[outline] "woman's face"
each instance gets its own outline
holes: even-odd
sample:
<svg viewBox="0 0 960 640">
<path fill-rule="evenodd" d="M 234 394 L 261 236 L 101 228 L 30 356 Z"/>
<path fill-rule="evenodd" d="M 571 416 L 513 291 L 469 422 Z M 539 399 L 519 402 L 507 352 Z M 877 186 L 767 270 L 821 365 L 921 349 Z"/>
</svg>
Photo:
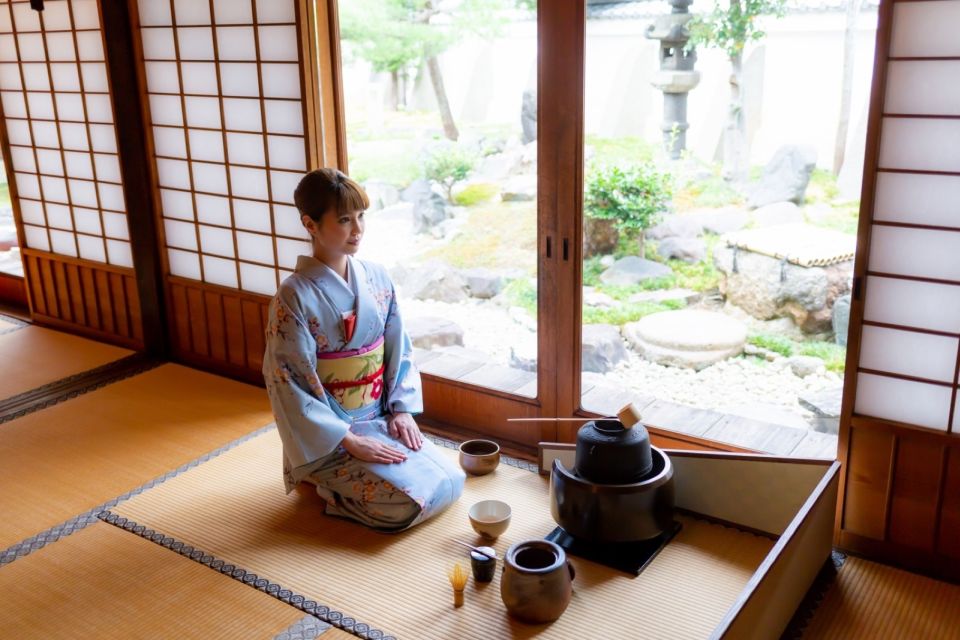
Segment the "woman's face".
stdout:
<svg viewBox="0 0 960 640">
<path fill-rule="evenodd" d="M 352 255 L 357 252 L 363 235 L 365 226 L 363 210 L 340 213 L 335 210 L 331 210 L 324 213 L 317 222 L 306 216 L 302 216 L 303 223 L 313 239 L 314 245 L 331 254 L 339 254 Z"/>
</svg>

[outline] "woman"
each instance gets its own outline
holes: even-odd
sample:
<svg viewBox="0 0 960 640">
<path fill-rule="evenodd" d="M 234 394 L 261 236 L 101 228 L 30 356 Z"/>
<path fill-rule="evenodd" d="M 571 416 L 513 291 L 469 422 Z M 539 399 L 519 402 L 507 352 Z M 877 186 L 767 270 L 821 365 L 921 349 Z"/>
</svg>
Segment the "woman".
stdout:
<svg viewBox="0 0 960 640">
<path fill-rule="evenodd" d="M 412 415 L 423 410 L 419 374 L 412 360 L 412 345 L 403 328 L 392 283 L 383 267 L 354 258 L 364 231 L 364 211 L 370 203 L 361 186 L 336 169 L 322 169 L 309 172 L 296 187 L 294 200 L 312 240 L 313 256 L 300 256 L 294 274 L 284 280 L 270 307 L 263 372 L 284 450 L 284 475 L 288 494 L 300 481 L 311 482 L 326 501 L 326 513 L 351 518 L 380 531 L 398 531 L 414 525 L 447 507 L 461 495 L 465 476 L 461 470 L 422 436 Z"/>
</svg>

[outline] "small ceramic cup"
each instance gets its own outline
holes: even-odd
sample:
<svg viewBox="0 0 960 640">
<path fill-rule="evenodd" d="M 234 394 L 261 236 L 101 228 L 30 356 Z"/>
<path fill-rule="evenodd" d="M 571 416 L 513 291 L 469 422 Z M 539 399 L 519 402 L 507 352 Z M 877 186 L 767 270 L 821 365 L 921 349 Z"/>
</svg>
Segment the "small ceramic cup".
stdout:
<svg viewBox="0 0 960 640">
<path fill-rule="evenodd" d="M 500 446 L 494 441 L 479 439 L 464 441 L 459 448 L 459 463 L 463 470 L 472 475 L 484 475 L 491 472 L 498 466 L 500 459 Z"/>
<path fill-rule="evenodd" d="M 510 506 L 506 503 L 498 500 L 485 500 L 472 505 L 468 513 L 469 519 L 474 530 L 486 539 L 494 540 L 505 532 L 509 525 L 512 511 Z"/>
</svg>

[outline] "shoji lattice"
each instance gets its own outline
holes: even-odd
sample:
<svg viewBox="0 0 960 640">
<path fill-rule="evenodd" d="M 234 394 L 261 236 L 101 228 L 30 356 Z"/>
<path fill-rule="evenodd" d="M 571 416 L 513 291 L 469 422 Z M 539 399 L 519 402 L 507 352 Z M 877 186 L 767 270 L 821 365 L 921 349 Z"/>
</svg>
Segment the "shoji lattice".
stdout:
<svg viewBox="0 0 960 640">
<path fill-rule="evenodd" d="M 297 255 L 309 250 L 291 195 L 307 166 L 309 151 L 305 135 L 305 121 L 301 13 L 295 0 L 139 0 L 139 16 L 158 188 L 170 275 L 272 296 L 280 280 L 293 268 Z"/>
<path fill-rule="evenodd" d="M 957 399 L 960 353 L 960 36 L 960 2 L 953 0 L 895 2 L 887 73 L 869 254 L 865 282 L 865 301 L 855 410 L 858 414 L 940 430 L 960 432 L 960 412 Z"/>
<path fill-rule="evenodd" d="M 131 253 L 112 108 L 97 0 L 60 0 L 46 3 L 44 12 L 36 12 L 26 0 L 0 3 L 0 94 L 18 207 L 27 248 L 124 267 L 132 267 Z"/>
</svg>

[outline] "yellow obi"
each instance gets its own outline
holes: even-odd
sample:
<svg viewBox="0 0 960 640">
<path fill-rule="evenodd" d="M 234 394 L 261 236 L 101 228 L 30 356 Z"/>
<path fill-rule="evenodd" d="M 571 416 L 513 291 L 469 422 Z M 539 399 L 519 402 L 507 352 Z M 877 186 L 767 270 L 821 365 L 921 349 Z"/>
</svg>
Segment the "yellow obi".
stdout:
<svg viewBox="0 0 960 640">
<path fill-rule="evenodd" d="M 356 410 L 379 401 L 383 392 L 384 352 L 384 339 L 382 335 L 377 341 L 368 346 L 355 350 L 317 354 L 317 372 L 325 390 L 332 395 L 344 410 Z"/>
</svg>

